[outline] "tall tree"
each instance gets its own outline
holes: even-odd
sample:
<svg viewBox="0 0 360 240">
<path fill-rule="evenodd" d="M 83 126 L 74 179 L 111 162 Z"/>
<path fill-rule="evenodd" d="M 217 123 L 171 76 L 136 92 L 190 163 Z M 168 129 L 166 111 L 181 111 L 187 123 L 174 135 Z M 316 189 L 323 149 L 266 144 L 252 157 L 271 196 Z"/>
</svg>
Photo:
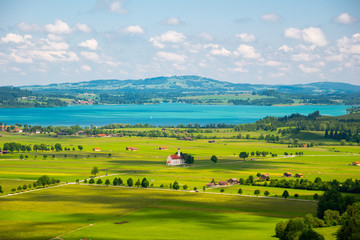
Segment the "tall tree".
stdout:
<svg viewBox="0 0 360 240">
<path fill-rule="evenodd" d="M 94 166 L 92 170 L 91 169 L 91 174 L 95 176 L 99 173 L 99 171 L 98 167 Z"/>
<path fill-rule="evenodd" d="M 239 158 L 243 158 L 245 161 L 245 157 L 246 158 L 250 155 L 246 152 L 240 152 L 239 157 Z"/>
<path fill-rule="evenodd" d="M 41 176 L 38 180 L 37 183 L 43 186 L 44 187 L 46 185 L 50 185 L 51 183 L 50 178 L 46 175 Z"/>
<path fill-rule="evenodd" d="M 215 165 L 217 163 L 218 159 L 214 154 L 211 158 L 211 160 Z"/>
</svg>

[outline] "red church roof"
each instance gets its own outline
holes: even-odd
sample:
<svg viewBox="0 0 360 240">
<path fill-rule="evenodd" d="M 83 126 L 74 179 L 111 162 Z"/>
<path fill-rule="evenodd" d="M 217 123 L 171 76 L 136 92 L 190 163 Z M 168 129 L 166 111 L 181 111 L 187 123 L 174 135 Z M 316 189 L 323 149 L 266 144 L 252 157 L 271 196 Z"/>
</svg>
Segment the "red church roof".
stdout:
<svg viewBox="0 0 360 240">
<path fill-rule="evenodd" d="M 173 159 L 183 159 L 183 157 L 182 156 L 174 155 L 170 155 L 170 158 Z"/>
</svg>

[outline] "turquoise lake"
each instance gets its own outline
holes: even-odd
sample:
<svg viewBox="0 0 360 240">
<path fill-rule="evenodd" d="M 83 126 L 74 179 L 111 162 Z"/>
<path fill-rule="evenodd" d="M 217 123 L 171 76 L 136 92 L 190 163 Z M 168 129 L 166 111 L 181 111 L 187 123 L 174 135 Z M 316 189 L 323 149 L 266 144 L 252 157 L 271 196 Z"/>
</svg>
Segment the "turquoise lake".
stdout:
<svg viewBox="0 0 360 240">
<path fill-rule="evenodd" d="M 49 108 L 29 108 L 7 109 L 0 109 L 0 122 L 10 124 L 19 123 L 24 124 L 49 126 L 50 125 L 57 126 L 61 125 L 66 126 L 74 125 L 89 126 L 92 124 L 98 126 L 114 123 L 127 123 L 131 124 L 142 123 L 148 123 L 156 126 L 163 125 L 172 125 L 193 123 L 198 123 L 201 125 L 213 123 L 224 123 L 231 124 L 250 123 L 267 116 L 282 116 L 289 115 L 293 113 L 308 114 L 318 110 L 321 115 L 329 115 L 334 116 L 346 114 L 346 108 L 351 106 L 339 105 L 321 105 L 299 106 L 252 106 L 230 105 L 198 105 L 171 103 L 154 105 L 81 105 L 65 107 Z"/>
</svg>

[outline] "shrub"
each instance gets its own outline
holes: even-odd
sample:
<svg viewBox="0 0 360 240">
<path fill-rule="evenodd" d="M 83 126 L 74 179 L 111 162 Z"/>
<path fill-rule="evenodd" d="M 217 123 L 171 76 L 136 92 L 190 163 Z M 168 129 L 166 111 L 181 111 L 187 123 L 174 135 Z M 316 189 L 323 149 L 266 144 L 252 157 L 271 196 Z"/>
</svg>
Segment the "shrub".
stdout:
<svg viewBox="0 0 360 240">
<path fill-rule="evenodd" d="M 277 224 L 275 229 L 276 237 L 277 237 L 281 239 L 284 239 L 285 228 L 286 228 L 288 221 L 284 222 L 286 221 L 282 221 L 278 223 Z"/>
<path fill-rule="evenodd" d="M 292 218 L 294 219 L 290 219 L 284 231 L 284 237 L 286 237 L 282 239 L 290 240 L 294 240 L 298 238 L 301 233 L 307 226 L 304 219 L 302 218 Z"/>
<path fill-rule="evenodd" d="M 324 220 L 328 227 L 329 226 L 335 226 L 339 224 L 340 222 L 340 214 L 339 212 L 335 210 L 329 210 L 331 209 L 324 211 Z"/>
<path fill-rule="evenodd" d="M 306 229 L 304 229 L 301 233 L 298 239 L 299 240 L 325 240 L 325 238 L 323 236 L 312 229 L 310 228 Z"/>
</svg>

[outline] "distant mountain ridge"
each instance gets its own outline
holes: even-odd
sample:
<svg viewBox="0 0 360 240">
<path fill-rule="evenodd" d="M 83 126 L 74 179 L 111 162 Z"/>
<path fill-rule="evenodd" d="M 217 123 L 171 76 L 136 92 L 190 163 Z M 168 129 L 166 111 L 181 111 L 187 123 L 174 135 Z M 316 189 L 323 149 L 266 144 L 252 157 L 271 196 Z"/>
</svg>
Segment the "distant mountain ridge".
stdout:
<svg viewBox="0 0 360 240">
<path fill-rule="evenodd" d="M 306 84 L 284 85 L 270 85 L 260 84 L 238 83 L 232 83 L 199 76 L 193 76 L 182 76 L 160 77 L 132 80 L 119 80 L 115 79 L 86 81 L 74 83 L 65 83 L 45 85 L 23 86 L 19 88 L 30 90 L 35 92 L 58 93 L 85 93 L 83 92 L 94 93 L 104 92 L 111 93 L 142 92 L 196 92 L 203 93 L 236 92 L 255 92 L 267 90 L 273 90 L 284 93 L 318 94 L 321 93 L 349 93 L 360 92 L 360 86 L 345 83 L 333 82 L 319 82 Z"/>
</svg>

